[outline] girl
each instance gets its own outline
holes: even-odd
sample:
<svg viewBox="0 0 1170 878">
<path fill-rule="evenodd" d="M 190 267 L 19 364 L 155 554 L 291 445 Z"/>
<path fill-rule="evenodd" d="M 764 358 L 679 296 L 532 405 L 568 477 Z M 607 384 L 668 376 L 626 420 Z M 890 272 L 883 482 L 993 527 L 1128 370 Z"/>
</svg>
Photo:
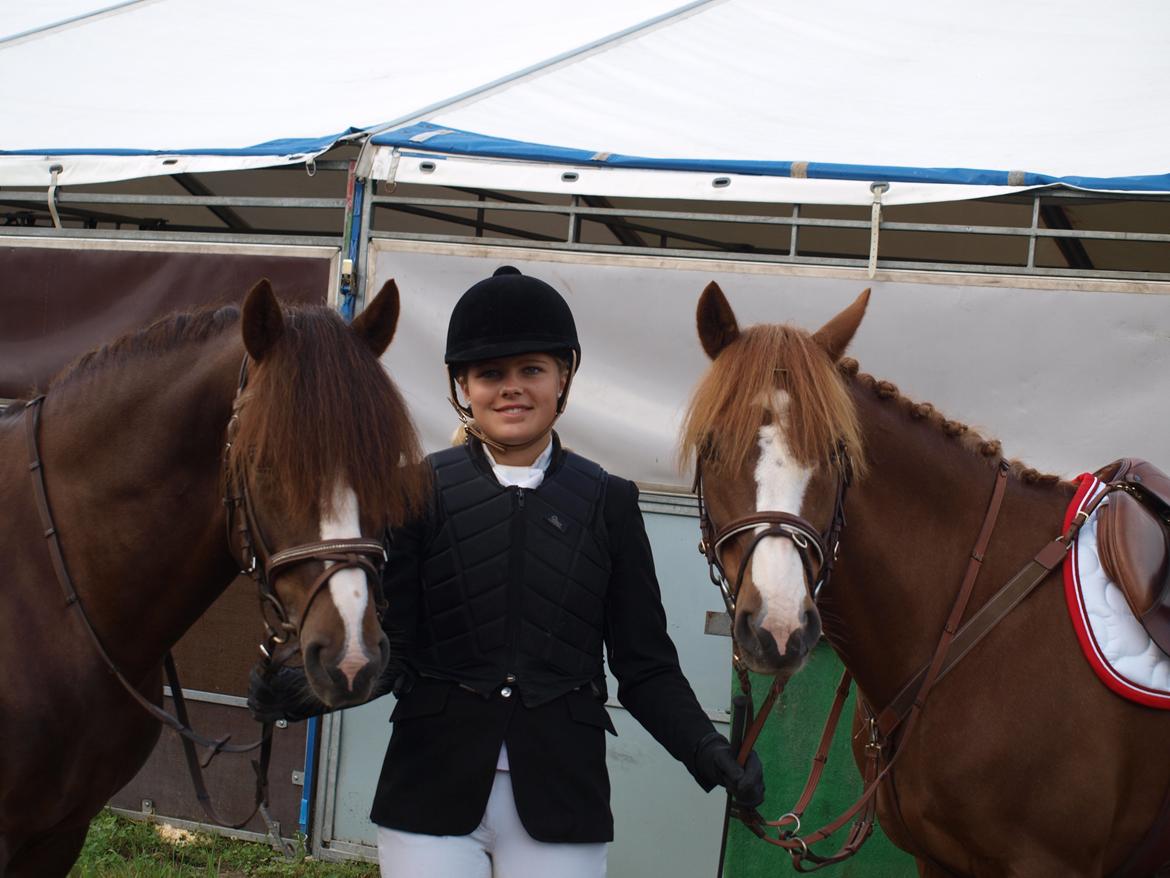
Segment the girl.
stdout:
<svg viewBox="0 0 1170 878">
<path fill-rule="evenodd" d="M 683 676 L 669 634 L 634 484 L 563 448 L 552 426 L 565 407 L 581 353 L 571 309 L 554 288 L 507 265 L 466 291 L 451 314 L 445 355 L 453 404 L 465 426 L 466 441 L 429 456 L 434 492 L 426 515 L 395 532 L 384 584 L 392 662 L 383 678 L 398 695 L 392 732 L 373 803 L 382 875 L 394 878 L 507 878 L 511 876 L 603 876 L 613 829 L 603 735 L 614 728 L 604 706 L 608 697 L 602 647 L 618 684 L 618 701 L 708 790 L 722 784 L 745 805 L 757 806 L 763 799 L 762 767 L 754 752 L 741 769 L 724 737 L 716 732 Z M 286 714 L 271 684 L 253 689 L 253 711 L 268 720 Z"/>
</svg>

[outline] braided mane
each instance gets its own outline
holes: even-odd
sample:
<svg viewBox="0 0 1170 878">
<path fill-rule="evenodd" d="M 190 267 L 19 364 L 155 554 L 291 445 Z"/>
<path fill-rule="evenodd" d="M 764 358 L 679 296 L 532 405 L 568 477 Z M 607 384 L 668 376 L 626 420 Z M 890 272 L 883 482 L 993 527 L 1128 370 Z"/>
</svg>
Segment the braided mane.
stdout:
<svg viewBox="0 0 1170 878">
<path fill-rule="evenodd" d="M 895 405 L 911 420 L 927 422 L 949 437 L 954 439 L 969 452 L 997 462 L 1002 456 L 1002 444 L 1000 440 L 985 438 L 965 424 L 945 417 L 929 402 L 916 402 L 901 394 L 896 385 L 859 371 L 859 363 L 851 358 L 843 358 L 837 367 L 843 376 L 854 381 L 871 392 L 880 399 Z M 1011 474 L 1026 484 L 1046 485 L 1059 483 L 1062 479 L 1057 475 L 1043 473 L 1016 459 L 1008 461 Z"/>
</svg>

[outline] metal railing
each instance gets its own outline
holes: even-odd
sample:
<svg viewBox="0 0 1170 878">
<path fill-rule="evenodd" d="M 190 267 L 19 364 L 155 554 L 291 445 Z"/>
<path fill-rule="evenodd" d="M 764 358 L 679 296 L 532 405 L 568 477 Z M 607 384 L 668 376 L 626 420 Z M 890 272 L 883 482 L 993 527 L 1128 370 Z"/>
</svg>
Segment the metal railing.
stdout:
<svg viewBox="0 0 1170 878">
<path fill-rule="evenodd" d="M 822 235 L 818 249 L 802 247 L 800 230 L 870 235 L 871 220 L 809 216 L 809 205 L 792 205 L 790 215 L 591 206 L 574 195 L 568 204 L 548 204 L 511 197 L 446 198 L 426 196 L 378 195 L 369 200 L 375 211 L 388 211 L 442 221 L 453 226 L 451 233 L 380 229 L 375 217 L 371 238 L 502 245 L 523 243 L 526 247 L 573 251 L 747 260 L 810 265 L 865 267 L 871 255 L 859 245 L 842 242 L 827 249 L 828 236 Z M 1170 211 L 1167 215 L 1167 232 L 1049 227 L 1040 223 L 1044 208 L 1071 207 L 1090 199 L 1095 203 L 1110 201 L 1097 195 L 1041 192 L 1031 195 L 1031 221 L 1026 225 L 880 221 L 879 230 L 883 237 L 907 233 L 972 238 L 996 237 L 1021 241 L 1017 259 L 991 262 L 974 246 L 971 259 L 930 259 L 929 246 L 917 245 L 918 254 L 878 255 L 877 268 L 939 270 L 1053 276 L 1120 278 L 1140 280 L 1170 280 L 1170 247 L 1156 272 L 1089 264 L 1044 265 L 1037 262 L 1038 243 L 1093 242 L 1157 245 L 1170 245 Z M 609 243 L 581 240 L 585 222 L 607 227 L 621 241 L 621 232 L 655 236 L 656 243 Z M 770 246 L 747 242 L 733 231 L 748 225 L 783 230 L 786 238 Z M 540 219 L 539 229 L 525 228 L 506 219 L 523 215 Z M 1153 197 L 1125 201 L 1168 201 Z M 963 204 L 950 205 L 958 216 Z"/>
<path fill-rule="evenodd" d="M 868 208 L 830 208 L 813 205 L 746 205 L 733 212 L 720 204 L 696 202 L 694 209 L 664 209 L 649 201 L 617 206 L 596 196 L 572 196 L 562 204 L 509 193 L 402 186 L 397 193 L 368 196 L 361 205 L 362 253 L 372 238 L 494 245 L 518 245 L 552 250 L 694 258 L 714 258 L 801 265 L 1162 281 L 1170 278 L 1170 199 L 1165 196 L 1108 196 L 1064 190 L 1044 190 L 996 199 L 928 206 L 943 221 L 913 222 L 892 219 L 916 208 L 890 205 L 878 212 L 877 235 Z M 209 194 L 207 174 L 196 180 L 174 178 L 188 193 L 179 195 L 55 190 L 0 190 L 0 235 L 285 244 L 344 245 L 346 161 L 317 161 L 317 169 L 331 172 L 329 187 L 338 197 Z M 288 210 L 323 214 L 322 228 L 302 219 L 300 228 L 270 219 Z M 207 210 L 208 223 L 180 221 L 176 214 L 187 207 Z M 1075 215 L 1104 206 L 1114 212 L 1108 223 Z M 1131 230 L 1136 215 L 1126 205 L 1142 205 L 1147 229 Z M 63 227 L 49 225 L 48 198 L 52 197 Z M 973 212 L 967 205 L 976 205 L 984 224 L 960 221 Z M 1141 259 L 1126 259 L 1135 249 L 1145 248 Z M 250 211 L 250 222 L 236 211 Z M 301 171 L 299 167 L 269 171 Z"/>
</svg>

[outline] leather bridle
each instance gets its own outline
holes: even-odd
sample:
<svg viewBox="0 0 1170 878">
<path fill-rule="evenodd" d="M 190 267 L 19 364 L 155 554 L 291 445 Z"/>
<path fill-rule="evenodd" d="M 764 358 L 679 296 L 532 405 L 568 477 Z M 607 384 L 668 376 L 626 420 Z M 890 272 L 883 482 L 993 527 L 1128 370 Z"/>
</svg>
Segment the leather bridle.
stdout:
<svg viewBox="0 0 1170 878">
<path fill-rule="evenodd" d="M 781 510 L 761 510 L 736 518 L 718 529 L 712 520 L 703 498 L 702 453 L 697 456 L 692 490 L 697 499 L 701 537 L 697 548 L 707 561 L 709 578 L 720 591 L 729 617 L 733 643 L 733 665 L 742 693 L 734 698 L 731 743 L 740 765 L 744 765 L 783 686 L 785 677 L 777 676 L 759 711 L 755 712 L 748 669 L 743 662 L 734 633 L 737 600 L 747 569 L 757 548 L 768 538 L 784 538 L 791 542 L 801 561 L 806 587 L 814 602 L 831 576 L 845 522 L 845 499 L 853 474 L 852 462 L 842 441 L 829 457 L 836 474 L 834 509 L 827 529 L 822 533 L 804 517 Z M 756 809 L 744 809 L 728 795 L 717 874 L 722 874 L 728 836 L 728 821 L 733 812 L 755 833 L 764 821 Z M 740 561 L 733 583 L 729 580 L 721 555 L 726 542 L 748 531 L 753 535 Z M 808 851 L 805 847 L 793 854 L 797 868 Z"/>
<path fill-rule="evenodd" d="M 266 626 L 266 640 L 259 646 L 263 656 L 262 671 L 267 677 L 299 649 L 300 632 L 316 598 L 336 573 L 348 569 L 361 569 L 370 581 L 377 615 L 380 619 L 386 606 L 381 586 L 381 574 L 387 558 L 385 541 L 369 538 L 332 539 L 300 544 L 274 553 L 269 549 L 258 521 L 248 484 L 247 474 L 239 467 L 235 479 L 227 462 L 238 428 L 240 414 L 246 400 L 244 393 L 247 383 L 249 357 L 245 355 L 241 367 L 224 449 L 225 496 L 228 544 L 243 573 L 249 575 L 257 585 L 261 614 Z M 299 624 L 292 622 L 291 615 L 273 585 L 278 574 L 307 561 L 322 561 L 325 567 L 311 583 L 299 617 Z"/>
<path fill-rule="evenodd" d="M 829 459 L 837 474 L 834 509 L 828 528 L 823 532 L 818 531 L 813 524 L 801 516 L 780 510 L 760 510 L 737 518 L 718 529 L 711 518 L 703 498 L 702 455 L 697 459 L 693 489 L 697 499 L 701 537 L 698 548 L 707 560 L 710 580 L 719 588 L 733 626 L 738 595 L 749 564 L 756 550 L 766 538 L 787 538 L 793 545 L 801 561 L 809 593 L 815 600 L 831 576 L 845 522 L 844 506 L 847 491 L 852 481 L 852 464 L 843 443 L 839 443 Z M 754 532 L 737 570 L 734 580 L 730 581 L 720 555 L 726 543 L 735 537 L 746 532 Z"/>
</svg>

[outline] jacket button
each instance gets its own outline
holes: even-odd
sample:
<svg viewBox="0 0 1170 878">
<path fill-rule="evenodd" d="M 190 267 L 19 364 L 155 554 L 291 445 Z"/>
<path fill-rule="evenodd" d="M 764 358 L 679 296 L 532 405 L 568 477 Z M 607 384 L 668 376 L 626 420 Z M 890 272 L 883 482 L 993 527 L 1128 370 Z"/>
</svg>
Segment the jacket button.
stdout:
<svg viewBox="0 0 1170 878">
<path fill-rule="evenodd" d="M 507 674 L 505 678 L 505 682 L 509 684 L 515 682 L 516 678 L 514 674 Z"/>
<path fill-rule="evenodd" d="M 509 686 L 504 686 L 500 691 L 500 695 L 504 698 L 509 698 L 512 694 L 512 688 Z"/>
</svg>

